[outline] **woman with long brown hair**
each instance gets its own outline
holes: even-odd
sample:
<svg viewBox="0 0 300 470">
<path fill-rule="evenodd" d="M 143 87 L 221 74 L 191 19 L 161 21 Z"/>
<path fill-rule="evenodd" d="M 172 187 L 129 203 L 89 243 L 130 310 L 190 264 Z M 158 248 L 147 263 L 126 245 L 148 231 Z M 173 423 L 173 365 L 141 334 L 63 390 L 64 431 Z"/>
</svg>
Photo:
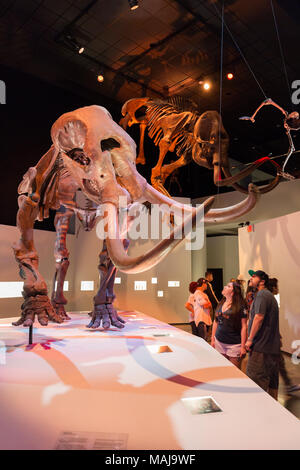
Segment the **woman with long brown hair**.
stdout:
<svg viewBox="0 0 300 470">
<path fill-rule="evenodd" d="M 241 291 L 241 286 L 236 282 L 229 282 L 224 288 L 222 292 L 223 298 L 219 303 L 216 309 L 212 333 L 211 344 L 214 348 L 233 363 L 236 367 L 240 368 L 241 359 L 246 353 L 245 345 L 247 337 L 247 309 Z"/>
</svg>

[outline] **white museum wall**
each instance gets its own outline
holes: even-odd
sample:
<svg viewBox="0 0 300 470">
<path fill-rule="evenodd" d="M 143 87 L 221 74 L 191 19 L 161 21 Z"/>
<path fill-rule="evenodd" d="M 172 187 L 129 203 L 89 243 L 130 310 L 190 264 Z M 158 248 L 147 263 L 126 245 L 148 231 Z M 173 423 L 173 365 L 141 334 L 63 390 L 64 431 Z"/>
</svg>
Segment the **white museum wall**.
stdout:
<svg viewBox="0 0 300 470">
<path fill-rule="evenodd" d="M 229 282 L 232 277 L 236 278 L 239 273 L 239 259 L 238 236 L 218 236 L 214 237 L 208 237 L 206 241 L 207 249 L 207 267 L 212 269 L 223 268 L 223 284 L 225 285 Z"/>
<path fill-rule="evenodd" d="M 192 276 L 192 280 L 195 281 L 201 277 L 204 277 L 207 267 L 207 239 L 206 234 L 205 232 L 204 240 L 204 244 L 203 249 L 199 250 L 195 250 L 191 251 Z"/>
<path fill-rule="evenodd" d="M 271 277 L 275 277 L 279 279 L 280 302 L 280 329 L 283 340 L 283 350 L 290 353 L 293 353 L 292 342 L 300 339 L 300 305 L 299 298 L 300 264 L 299 231 L 300 224 L 300 211 L 287 215 L 255 224 L 254 228 L 254 232 L 248 232 L 246 227 L 239 229 L 239 249 L 240 271 L 248 280 L 248 269 L 264 269 Z"/>
<path fill-rule="evenodd" d="M 18 265 L 16 263 L 12 247 L 13 243 L 18 241 L 20 235 L 17 227 L 11 226 L 0 225 L 0 258 L 1 262 L 0 277 L 0 282 L 18 282 L 22 281 L 19 275 Z M 34 230 L 34 236 L 35 244 L 39 257 L 39 264 L 40 270 L 47 284 L 50 293 L 55 271 L 55 264 L 53 252 L 54 248 L 55 236 L 54 232 L 39 230 Z M 74 235 L 68 235 L 68 246 L 70 253 L 70 265 L 66 279 L 69 283 L 69 292 L 65 292 L 66 298 L 70 299 L 69 309 L 75 309 L 72 297 L 74 289 L 74 268 L 75 250 Z M 11 317 L 20 315 L 20 308 L 24 299 L 21 296 L 16 298 L 0 298 L 0 317 Z"/>
</svg>

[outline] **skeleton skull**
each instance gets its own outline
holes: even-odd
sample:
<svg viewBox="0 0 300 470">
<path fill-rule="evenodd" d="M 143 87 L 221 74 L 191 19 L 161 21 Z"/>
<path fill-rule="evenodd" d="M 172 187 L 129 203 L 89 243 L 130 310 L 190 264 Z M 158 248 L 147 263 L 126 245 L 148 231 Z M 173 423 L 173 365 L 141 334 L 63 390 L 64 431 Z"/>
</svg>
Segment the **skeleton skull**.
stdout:
<svg viewBox="0 0 300 470">
<path fill-rule="evenodd" d="M 128 203 L 142 197 L 146 186 L 146 180 L 136 171 L 135 160 L 136 144 L 130 136 L 119 126 L 113 120 L 109 112 L 104 107 L 93 105 L 62 115 L 54 124 L 51 131 L 52 139 L 56 148 L 61 154 L 66 167 L 86 196 L 97 204 L 110 203 L 118 205 L 120 196 L 126 196 Z"/>
</svg>

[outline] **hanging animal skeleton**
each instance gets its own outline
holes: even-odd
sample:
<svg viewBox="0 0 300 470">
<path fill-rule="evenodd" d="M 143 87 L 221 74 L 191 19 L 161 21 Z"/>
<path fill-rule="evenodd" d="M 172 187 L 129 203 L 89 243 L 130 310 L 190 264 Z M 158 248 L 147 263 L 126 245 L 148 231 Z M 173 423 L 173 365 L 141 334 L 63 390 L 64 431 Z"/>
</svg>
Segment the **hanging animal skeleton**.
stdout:
<svg viewBox="0 0 300 470">
<path fill-rule="evenodd" d="M 240 120 L 250 120 L 253 124 L 255 121 L 255 117 L 260 110 L 265 106 L 269 106 L 269 105 L 273 106 L 281 111 L 284 116 L 284 123 L 283 123 L 286 134 L 288 138 L 289 147 L 280 175 L 288 179 L 295 179 L 291 174 L 285 173 L 285 168 L 288 161 L 293 152 L 295 152 L 295 148 L 293 140 L 291 135 L 291 131 L 298 131 L 300 128 L 300 122 L 299 113 L 295 111 L 290 113 L 289 113 L 271 99 L 267 99 L 262 102 L 256 110 L 251 117 L 245 116 L 241 117 Z"/>
<path fill-rule="evenodd" d="M 100 214 L 99 217 L 108 221 L 103 248 L 100 254 L 99 270 L 101 279 L 99 292 L 94 298 L 94 306 L 90 326 L 108 328 L 112 325 L 122 329 L 124 323 L 112 305 L 113 299 L 112 287 L 116 268 L 126 273 L 138 273 L 149 269 L 157 264 L 183 240 L 177 234 L 186 234 L 190 232 L 200 214 L 204 208 L 204 222 L 208 224 L 225 223 L 245 214 L 253 208 L 259 195 L 253 185 L 249 185 L 249 195 L 241 202 L 231 207 L 211 210 L 214 198 L 206 200 L 203 207 L 195 208 L 181 204 L 162 194 L 150 185 L 136 170 L 136 146 L 133 140 L 112 118 L 108 111 L 100 106 L 88 106 L 63 115 L 52 125 L 51 134 L 53 145 L 39 161 L 35 167 L 31 167 L 24 176 L 19 188 L 17 223 L 21 236 L 19 241 L 13 247 L 21 278 L 24 280 L 22 314 L 16 325 L 32 326 L 36 316 L 41 325 L 47 325 L 49 320 L 61 323 L 65 315 L 64 306 L 67 300 L 63 298 L 62 288 L 64 276 L 68 265 L 68 253 L 65 243 L 68 221 L 72 213 L 77 211 L 82 217 L 89 217 L 89 223 L 93 225 L 93 216 Z M 182 224 L 174 228 L 169 238 L 164 239 L 145 254 L 135 257 L 128 256 L 126 250 L 127 246 L 118 217 L 120 211 L 127 211 L 130 206 L 136 202 L 142 203 L 147 201 L 153 204 L 161 204 L 163 209 L 170 208 L 182 216 L 183 211 L 190 214 Z M 57 237 L 55 251 L 57 272 L 56 277 L 59 289 L 54 292 L 51 302 L 48 296 L 46 283 L 38 268 L 38 255 L 34 245 L 33 230 L 35 219 L 42 220 L 49 216 L 49 209 L 59 210 L 56 217 Z M 95 208 L 86 208 L 88 214 L 82 214 L 74 199 L 74 193 L 80 189 L 87 199 L 95 204 Z"/>
<path fill-rule="evenodd" d="M 149 136 L 159 148 L 159 155 L 157 164 L 152 168 L 151 181 L 153 187 L 169 196 L 163 184 L 173 171 L 187 164 L 193 160 L 199 165 L 213 170 L 214 183 L 218 186 L 232 186 L 239 191 L 247 194 L 247 189 L 241 186 L 238 182 L 248 176 L 257 168 L 267 161 L 276 167 L 277 173 L 273 181 L 266 186 L 258 188 L 259 193 L 265 193 L 272 190 L 280 181 L 280 169 L 277 164 L 267 157 L 257 160 L 236 175 L 232 175 L 229 168 L 228 154 L 229 137 L 223 126 L 222 119 L 217 111 L 207 111 L 202 114 L 198 112 L 196 105 L 191 102 L 180 97 L 174 97 L 165 101 L 146 98 L 141 98 L 128 100 L 122 107 L 122 117 L 120 124 L 125 129 L 137 123 L 140 127 L 140 138 L 139 153 L 136 163 L 145 164 L 144 147 L 144 135 L 147 127 Z M 163 165 L 166 153 L 175 151 L 179 158 L 173 163 Z"/>
</svg>

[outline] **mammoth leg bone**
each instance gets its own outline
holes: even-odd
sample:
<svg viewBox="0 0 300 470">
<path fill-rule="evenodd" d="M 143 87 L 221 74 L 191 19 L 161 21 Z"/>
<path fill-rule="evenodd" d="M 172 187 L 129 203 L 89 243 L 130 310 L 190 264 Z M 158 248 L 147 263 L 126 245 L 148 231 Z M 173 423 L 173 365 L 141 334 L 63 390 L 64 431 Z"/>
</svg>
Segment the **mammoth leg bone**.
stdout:
<svg viewBox="0 0 300 470">
<path fill-rule="evenodd" d="M 22 311 L 19 321 L 13 323 L 16 327 L 22 324 L 26 327 L 33 325 L 36 314 L 41 325 L 47 325 L 49 320 L 59 323 L 63 321 L 55 312 L 47 294 L 47 286 L 45 281 L 38 269 L 38 255 L 34 245 L 33 232 L 34 223 L 36 219 L 42 220 L 45 212 L 48 212 L 49 207 L 54 207 L 55 200 L 51 197 L 49 202 L 46 196 L 47 191 L 42 192 L 44 184 L 52 181 L 52 175 L 57 157 L 57 153 L 53 146 L 42 157 L 34 168 L 27 172 L 18 188 L 19 196 L 18 201 L 17 226 L 21 235 L 19 241 L 13 244 L 13 248 L 16 260 L 19 266 L 19 271 L 20 277 L 24 280 L 23 293 L 24 301 L 21 307 Z"/>
<path fill-rule="evenodd" d="M 162 183 L 164 184 L 166 179 L 177 169 L 188 164 L 190 161 L 190 159 L 187 159 L 185 155 L 183 155 L 175 161 L 166 165 L 163 166 L 161 170 Z"/>
<path fill-rule="evenodd" d="M 166 179 L 175 171 L 179 168 L 188 164 L 190 160 L 188 159 L 187 159 L 186 155 L 183 155 L 175 161 L 167 165 L 162 166 L 161 171 L 160 179 L 156 179 L 156 189 L 160 191 L 163 194 L 168 197 L 171 197 L 168 191 L 164 186 Z M 169 151 L 172 151 L 171 147 Z"/>
<path fill-rule="evenodd" d="M 38 204 L 39 196 L 35 194 L 30 197 L 24 195 L 20 196 L 18 200 L 19 208 L 17 216 L 17 225 L 21 233 L 21 237 L 19 241 L 13 245 L 16 260 L 19 266 L 19 273 L 24 282 L 23 292 L 24 302 L 21 307 L 22 311 L 21 318 L 12 324 L 16 326 L 22 325 L 28 327 L 32 325 L 36 314 L 41 325 L 47 325 L 49 320 L 59 323 L 63 321 L 56 313 L 47 295 L 47 287 L 45 281 L 38 270 L 38 255 L 35 248 L 33 238 L 33 226 L 39 210 Z"/>
<path fill-rule="evenodd" d="M 63 290 L 64 282 L 69 265 L 69 252 L 66 245 L 66 238 L 69 226 L 70 218 L 74 215 L 72 211 L 61 206 L 61 208 L 57 211 L 54 222 L 56 230 L 56 238 L 54 254 L 56 265 L 56 270 L 53 281 L 53 287 L 51 299 L 52 304 L 57 314 L 64 320 L 70 320 L 71 318 L 67 314 L 64 307 L 67 303 L 67 299 L 64 297 Z"/>
<path fill-rule="evenodd" d="M 138 156 L 136 160 L 136 164 L 140 164 L 144 165 L 146 163 L 144 151 L 144 141 L 145 131 L 147 126 L 147 122 L 146 121 L 140 123 L 140 134 L 139 151 Z"/>
<path fill-rule="evenodd" d="M 153 187 L 160 191 L 164 192 L 165 187 L 164 189 L 162 182 L 161 173 L 161 168 L 165 157 L 170 148 L 171 144 L 170 141 L 164 139 L 164 138 L 160 140 L 159 145 L 159 156 L 157 164 L 152 168 L 151 177 L 151 183 Z"/>
<path fill-rule="evenodd" d="M 117 270 L 109 256 L 105 240 L 104 239 L 102 251 L 99 256 L 99 263 L 98 267 L 100 276 L 100 284 L 99 289 L 94 299 L 94 308 L 91 314 L 92 318 L 88 326 L 86 327 L 95 329 L 101 326 L 105 329 L 109 329 L 111 325 L 120 328 L 124 327 L 125 322 L 122 318 L 118 316 L 117 312 L 113 305 L 115 297 L 113 290 L 114 283 Z M 129 245 L 128 240 L 123 240 L 124 249 L 127 250 Z"/>
</svg>

